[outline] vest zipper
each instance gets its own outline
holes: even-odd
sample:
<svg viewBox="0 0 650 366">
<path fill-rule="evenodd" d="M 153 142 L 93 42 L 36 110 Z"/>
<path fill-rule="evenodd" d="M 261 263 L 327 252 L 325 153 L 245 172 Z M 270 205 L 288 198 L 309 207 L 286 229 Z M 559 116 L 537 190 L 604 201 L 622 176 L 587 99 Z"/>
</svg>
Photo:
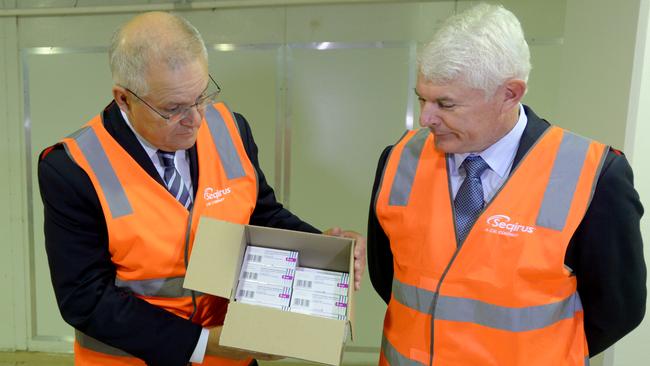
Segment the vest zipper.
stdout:
<svg viewBox="0 0 650 366">
<path fill-rule="evenodd" d="M 184 261 L 185 269 L 186 271 L 188 266 L 189 260 L 189 246 L 191 230 L 193 218 L 193 210 L 195 206 L 194 204 L 190 208 L 186 231 L 184 253 Z M 191 321 L 197 310 L 196 298 L 196 294 L 194 290 L 191 290 L 191 293 L 193 309 L 188 319 Z"/>
</svg>

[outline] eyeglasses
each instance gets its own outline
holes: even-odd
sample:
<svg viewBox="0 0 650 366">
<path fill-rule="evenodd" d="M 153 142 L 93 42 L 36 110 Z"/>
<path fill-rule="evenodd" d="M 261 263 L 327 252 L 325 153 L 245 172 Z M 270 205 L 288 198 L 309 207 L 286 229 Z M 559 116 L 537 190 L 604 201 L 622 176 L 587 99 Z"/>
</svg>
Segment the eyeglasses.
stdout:
<svg viewBox="0 0 650 366">
<path fill-rule="evenodd" d="M 186 118 L 195 107 L 200 114 L 209 104 L 215 104 L 217 97 L 221 91 L 221 89 L 217 82 L 209 74 L 210 82 L 202 94 L 194 104 L 187 106 L 179 106 L 171 110 L 167 114 L 162 113 L 152 106 L 142 98 L 128 88 L 124 88 L 162 118 L 167 121 L 168 124 L 175 124 Z"/>
</svg>

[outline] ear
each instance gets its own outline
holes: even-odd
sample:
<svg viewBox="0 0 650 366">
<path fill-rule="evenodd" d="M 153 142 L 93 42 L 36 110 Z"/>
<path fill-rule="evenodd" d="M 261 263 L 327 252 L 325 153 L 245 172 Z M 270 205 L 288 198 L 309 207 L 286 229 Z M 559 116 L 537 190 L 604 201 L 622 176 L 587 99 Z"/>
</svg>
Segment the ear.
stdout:
<svg viewBox="0 0 650 366">
<path fill-rule="evenodd" d="M 113 85 L 112 92 L 114 99 L 121 110 L 128 115 L 130 112 L 130 106 L 129 93 L 125 88 L 118 85 Z"/>
<path fill-rule="evenodd" d="M 503 99 L 503 110 L 510 110 L 518 106 L 521 100 L 525 94 L 527 89 L 527 85 L 526 82 L 520 79 L 508 79 L 503 85 L 504 90 Z"/>
</svg>

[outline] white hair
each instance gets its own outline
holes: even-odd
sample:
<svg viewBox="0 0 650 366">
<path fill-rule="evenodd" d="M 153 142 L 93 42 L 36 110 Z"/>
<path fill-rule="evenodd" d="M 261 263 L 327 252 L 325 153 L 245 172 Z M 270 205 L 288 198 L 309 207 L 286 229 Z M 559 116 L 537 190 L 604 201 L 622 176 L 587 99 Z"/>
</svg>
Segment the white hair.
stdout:
<svg viewBox="0 0 650 366">
<path fill-rule="evenodd" d="M 426 80 L 438 84 L 443 84 L 458 80 L 470 87 L 484 91 L 486 98 L 491 97 L 499 86 L 505 81 L 512 78 L 527 81 L 531 69 L 529 48 L 520 23 L 513 13 L 499 5 L 490 5 L 482 3 L 447 19 L 418 57 L 419 71 Z"/>
<path fill-rule="evenodd" d="M 114 83 L 141 95 L 146 95 L 148 91 L 146 76 L 149 65 L 155 63 L 164 63 L 172 70 L 198 59 L 203 59 L 207 65 L 208 54 L 203 40 L 197 29 L 185 19 L 175 14 L 163 13 L 156 14 L 163 17 L 163 22 L 150 22 L 137 32 L 125 31 L 130 22 L 117 29 L 113 35 L 109 49 L 109 62 Z"/>
</svg>

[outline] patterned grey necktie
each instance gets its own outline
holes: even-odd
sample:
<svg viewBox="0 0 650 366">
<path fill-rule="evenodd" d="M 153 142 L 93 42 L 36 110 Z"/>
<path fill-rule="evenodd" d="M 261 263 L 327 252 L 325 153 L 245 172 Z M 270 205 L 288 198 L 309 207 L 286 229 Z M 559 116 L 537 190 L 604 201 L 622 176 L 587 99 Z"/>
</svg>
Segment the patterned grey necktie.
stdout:
<svg viewBox="0 0 650 366">
<path fill-rule="evenodd" d="M 465 159 L 461 165 L 466 170 L 466 176 L 459 189 L 454 200 L 456 228 L 458 243 L 462 243 L 465 239 L 474 223 L 484 204 L 484 199 L 482 183 L 480 176 L 489 166 L 479 155 L 470 155 Z"/>
<path fill-rule="evenodd" d="M 163 179 L 169 192 L 173 196 L 185 207 L 189 209 L 192 204 L 192 195 L 184 182 L 180 173 L 175 166 L 174 159 L 175 153 L 161 150 L 157 150 L 157 154 L 161 164 L 164 168 L 164 174 Z"/>
</svg>

